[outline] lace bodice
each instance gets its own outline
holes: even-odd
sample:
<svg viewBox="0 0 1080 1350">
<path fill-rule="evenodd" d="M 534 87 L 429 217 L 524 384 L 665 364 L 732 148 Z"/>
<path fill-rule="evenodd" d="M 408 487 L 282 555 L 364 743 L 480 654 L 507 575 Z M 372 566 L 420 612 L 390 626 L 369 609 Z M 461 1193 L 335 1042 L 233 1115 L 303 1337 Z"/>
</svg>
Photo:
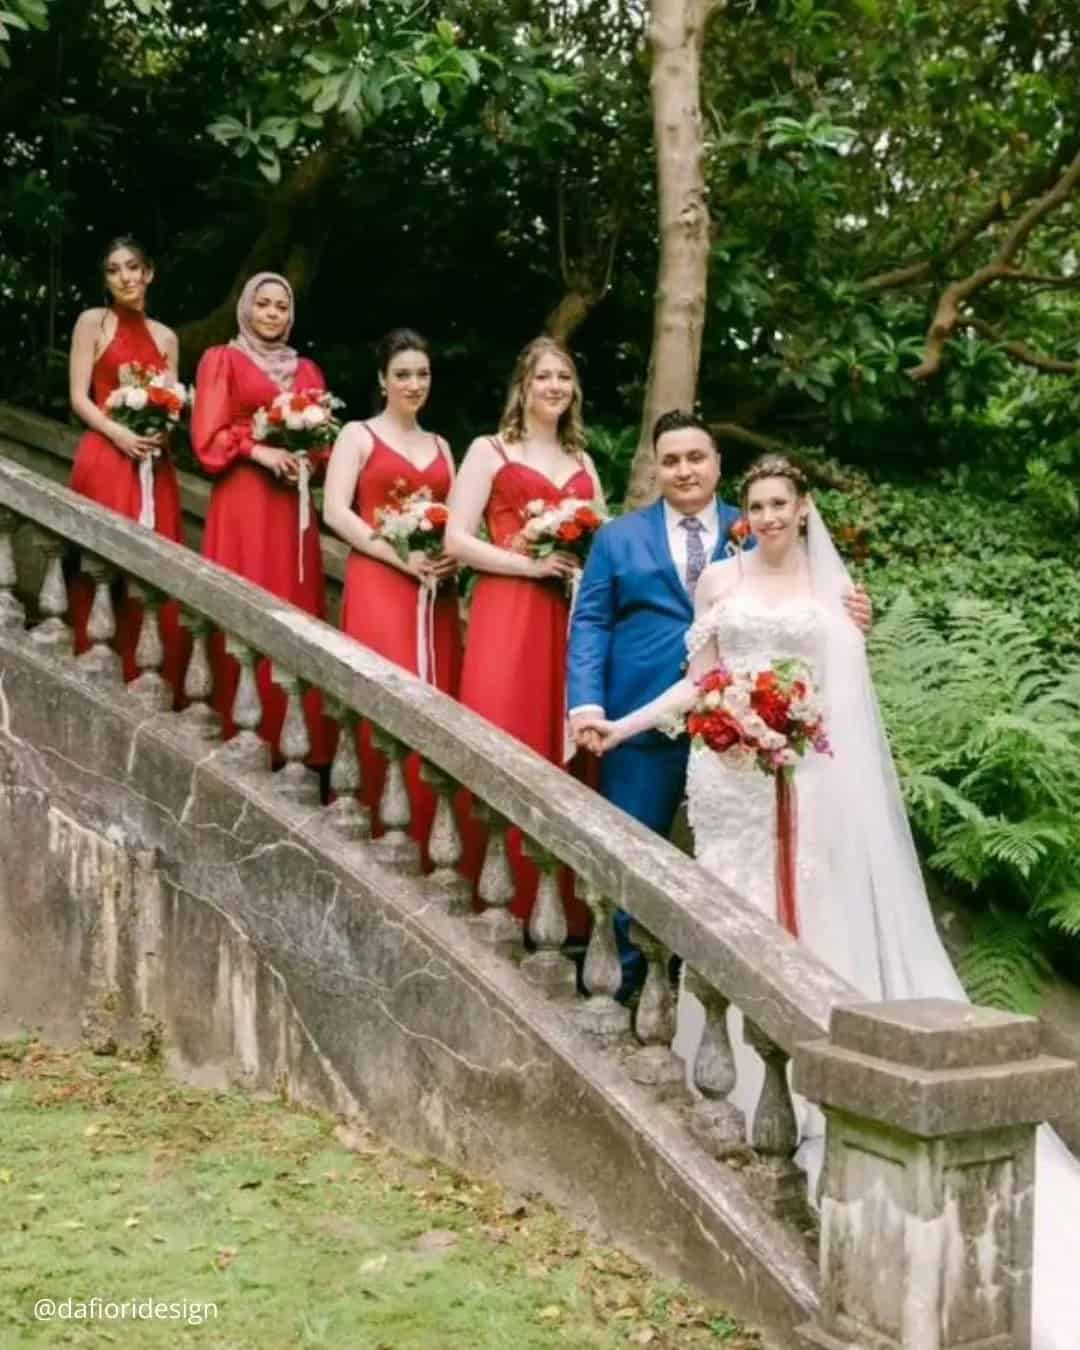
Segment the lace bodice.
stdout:
<svg viewBox="0 0 1080 1350">
<path fill-rule="evenodd" d="M 691 627 L 687 636 L 688 653 L 692 659 L 710 641 L 715 640 L 718 654 L 731 669 L 754 669 L 773 660 L 794 657 L 804 659 L 813 669 L 816 665 L 821 622 L 813 599 L 791 601 L 777 606 L 768 606 L 737 591 L 722 598 Z"/>
</svg>

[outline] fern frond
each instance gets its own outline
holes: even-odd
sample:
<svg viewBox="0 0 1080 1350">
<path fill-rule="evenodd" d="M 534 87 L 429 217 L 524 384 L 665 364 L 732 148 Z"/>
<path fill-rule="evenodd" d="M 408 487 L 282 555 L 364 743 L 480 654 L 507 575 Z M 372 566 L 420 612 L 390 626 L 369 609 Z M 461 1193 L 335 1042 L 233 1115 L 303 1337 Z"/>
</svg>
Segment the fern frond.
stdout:
<svg viewBox="0 0 1080 1350">
<path fill-rule="evenodd" d="M 958 960 L 958 974 L 973 1003 L 1020 1013 L 1035 1013 L 1041 1003 L 1046 981 L 1051 972 L 1049 962 L 1037 943 L 1029 925 L 1017 917 L 992 911 L 977 921 L 971 939 Z"/>
<path fill-rule="evenodd" d="M 1033 910 L 1034 913 L 1045 915 L 1050 927 L 1062 932 L 1071 937 L 1080 937 L 1080 885 L 1071 889 L 1057 892 L 1040 900 Z"/>
</svg>

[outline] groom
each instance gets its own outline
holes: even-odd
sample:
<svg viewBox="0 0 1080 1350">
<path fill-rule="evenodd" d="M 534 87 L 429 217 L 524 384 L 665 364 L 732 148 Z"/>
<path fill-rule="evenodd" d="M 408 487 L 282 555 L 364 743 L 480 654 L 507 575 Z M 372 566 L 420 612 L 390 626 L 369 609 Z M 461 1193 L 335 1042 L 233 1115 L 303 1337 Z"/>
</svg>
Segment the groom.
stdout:
<svg viewBox="0 0 1080 1350">
<path fill-rule="evenodd" d="M 692 413 L 676 410 L 660 415 L 652 431 L 659 501 L 608 523 L 596 537 L 583 574 L 572 621 L 568 659 L 568 708 L 575 741 L 588 750 L 596 747 L 587 723 L 596 717 L 617 718 L 651 701 L 681 677 L 686 662 L 685 637 L 694 617 L 693 598 L 698 579 L 710 561 L 724 558 L 739 511 L 716 497 L 721 467 L 719 451 L 706 424 Z M 683 798 L 689 745 L 686 736 L 674 740 L 655 730 L 630 738 L 601 759 L 599 790 L 608 800 L 666 837 Z M 630 915 L 619 909 L 614 920 L 623 971 L 622 999 L 630 996 L 644 980 L 644 959 L 628 937 Z M 852 617 L 864 630 L 869 627 L 870 607 L 864 592 L 847 598 Z"/>
</svg>

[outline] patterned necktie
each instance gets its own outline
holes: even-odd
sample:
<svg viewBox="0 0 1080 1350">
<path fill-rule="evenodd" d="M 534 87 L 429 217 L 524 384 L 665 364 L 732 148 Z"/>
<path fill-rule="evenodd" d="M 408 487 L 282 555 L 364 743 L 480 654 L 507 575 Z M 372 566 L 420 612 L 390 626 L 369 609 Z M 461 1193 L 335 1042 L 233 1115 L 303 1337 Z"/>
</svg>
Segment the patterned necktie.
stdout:
<svg viewBox="0 0 1080 1350">
<path fill-rule="evenodd" d="M 690 598 L 693 599 L 697 583 L 706 565 L 706 557 L 702 537 L 704 526 L 698 517 L 684 517 L 680 522 L 681 527 L 687 531 L 687 561 L 685 582 Z"/>
</svg>

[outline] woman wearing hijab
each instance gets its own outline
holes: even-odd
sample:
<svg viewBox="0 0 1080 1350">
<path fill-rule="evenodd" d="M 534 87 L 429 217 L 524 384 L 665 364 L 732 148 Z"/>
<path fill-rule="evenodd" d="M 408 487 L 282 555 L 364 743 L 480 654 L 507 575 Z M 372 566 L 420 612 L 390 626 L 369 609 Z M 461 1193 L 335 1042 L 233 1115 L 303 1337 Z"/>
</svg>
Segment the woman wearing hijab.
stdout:
<svg viewBox="0 0 1080 1350">
<path fill-rule="evenodd" d="M 293 292 L 285 277 L 264 271 L 247 280 L 237 304 L 238 335 L 228 345 L 207 349 L 199 364 L 191 432 L 192 445 L 201 465 L 217 479 L 211 494 L 202 546 L 202 555 L 321 619 L 325 612 L 325 592 L 320 540 L 314 513 L 301 541 L 303 567 L 298 566 L 299 496 L 299 461 L 290 451 L 254 440 L 252 416 L 282 393 L 325 389 L 320 368 L 286 343 L 294 321 Z M 215 677 L 214 706 L 222 716 L 225 736 L 234 734 L 230 714 L 238 676 L 238 664 L 225 654 L 222 635 L 215 635 L 211 651 Z M 258 733 L 270 743 L 275 755 L 285 710 L 285 694 L 271 682 L 270 662 L 263 660 L 256 671 L 264 714 Z M 312 748 L 310 763 L 327 764 L 332 752 L 333 724 L 322 718 L 319 691 L 309 690 L 303 700 Z M 309 455 L 315 470 L 324 466 L 326 455 Z"/>
</svg>

